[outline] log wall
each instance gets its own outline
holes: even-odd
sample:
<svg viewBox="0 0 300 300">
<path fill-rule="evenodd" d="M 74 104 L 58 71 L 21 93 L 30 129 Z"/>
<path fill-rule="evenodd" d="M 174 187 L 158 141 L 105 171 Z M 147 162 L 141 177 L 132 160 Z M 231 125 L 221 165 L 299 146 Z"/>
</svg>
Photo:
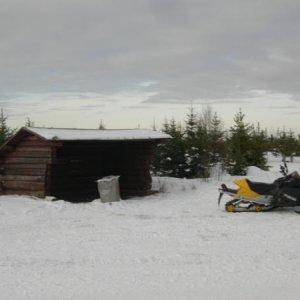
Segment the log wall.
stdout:
<svg viewBox="0 0 300 300">
<path fill-rule="evenodd" d="M 45 187 L 47 168 L 51 161 L 51 156 L 52 150 L 49 143 L 38 138 L 38 137 L 30 135 L 25 135 L 18 144 L 13 147 L 1 157 L 0 182 L 0 194 L 13 194 L 30 195 L 40 197 L 44 197 L 46 193 Z"/>
<path fill-rule="evenodd" d="M 127 142 L 123 141 L 113 142 L 88 142 L 83 141 L 73 142 L 46 141 L 31 134 L 24 134 L 7 147 L 7 151 L 1 153 L 0 160 L 0 194 L 13 194 L 30 195 L 41 197 L 48 195 L 55 196 L 61 199 L 82 201 L 98 198 L 98 193 L 96 180 L 108 175 L 120 175 L 121 198 L 138 195 L 145 195 L 151 188 L 150 166 L 155 142 L 151 141 L 143 142 Z"/>
</svg>

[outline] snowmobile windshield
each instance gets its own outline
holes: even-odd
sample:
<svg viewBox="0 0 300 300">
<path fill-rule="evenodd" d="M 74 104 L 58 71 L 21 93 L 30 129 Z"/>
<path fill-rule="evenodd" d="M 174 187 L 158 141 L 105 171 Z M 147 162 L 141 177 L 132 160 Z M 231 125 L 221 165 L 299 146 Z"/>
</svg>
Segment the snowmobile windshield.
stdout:
<svg viewBox="0 0 300 300">
<path fill-rule="evenodd" d="M 298 179 L 300 180 L 300 176 L 299 172 L 295 171 L 294 172 L 290 174 L 291 178 Z"/>
</svg>

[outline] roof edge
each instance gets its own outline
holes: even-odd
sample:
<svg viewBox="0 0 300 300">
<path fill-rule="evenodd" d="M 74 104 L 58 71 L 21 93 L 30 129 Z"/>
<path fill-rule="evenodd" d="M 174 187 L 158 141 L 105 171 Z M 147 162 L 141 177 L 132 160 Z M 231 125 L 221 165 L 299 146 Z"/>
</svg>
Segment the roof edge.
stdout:
<svg viewBox="0 0 300 300">
<path fill-rule="evenodd" d="M 10 137 L 5 143 L 0 146 L 0 155 L 8 148 L 13 141 L 17 139 L 19 135 L 21 135 L 22 132 L 26 132 L 30 134 L 35 136 L 44 141 L 49 142 L 49 140 L 48 140 L 43 137 L 39 135 L 34 132 L 33 132 L 26 127 L 21 127 L 17 132 Z"/>
<path fill-rule="evenodd" d="M 30 127 L 22 127 L 16 134 L 20 131 L 23 130 L 41 139 L 45 141 L 49 141 L 49 140 L 37 133 L 31 130 L 30 131 Z M 32 127 L 35 128 L 39 128 L 37 127 Z"/>
</svg>

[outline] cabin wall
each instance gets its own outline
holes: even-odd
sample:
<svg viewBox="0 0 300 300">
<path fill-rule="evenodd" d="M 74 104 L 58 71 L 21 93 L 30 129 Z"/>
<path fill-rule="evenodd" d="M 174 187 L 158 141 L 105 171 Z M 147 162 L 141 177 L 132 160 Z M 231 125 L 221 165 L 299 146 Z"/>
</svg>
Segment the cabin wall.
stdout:
<svg viewBox="0 0 300 300">
<path fill-rule="evenodd" d="M 120 183 L 121 197 L 125 197 L 137 195 L 144 195 L 151 187 L 150 165 L 152 157 L 153 147 L 153 142 L 84 142 L 65 142 L 62 147 L 56 149 L 51 168 L 51 185 L 49 194 L 64 199 L 72 199 L 77 198 L 82 200 L 94 198 L 98 197 L 97 185 L 95 181 L 105 176 L 112 175 L 120 175 Z"/>
<path fill-rule="evenodd" d="M 44 197 L 46 192 L 45 187 L 47 168 L 51 161 L 51 147 L 49 143 L 38 138 L 38 137 L 30 135 L 25 135 L 18 144 L 14 146 L 11 150 L 5 153 L 1 158 L 0 181 L 0 194 L 13 194 L 30 195 L 40 197 Z"/>
</svg>

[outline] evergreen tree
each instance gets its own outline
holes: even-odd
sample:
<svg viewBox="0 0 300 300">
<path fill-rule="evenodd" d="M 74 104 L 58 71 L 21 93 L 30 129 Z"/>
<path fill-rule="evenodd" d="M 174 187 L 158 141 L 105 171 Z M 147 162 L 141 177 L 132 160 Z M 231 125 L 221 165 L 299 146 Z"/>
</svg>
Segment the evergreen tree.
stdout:
<svg viewBox="0 0 300 300">
<path fill-rule="evenodd" d="M 222 164 L 224 163 L 225 153 L 225 144 L 224 137 L 225 133 L 222 126 L 222 122 L 220 118 L 218 116 L 215 112 L 211 120 L 211 128 L 209 132 L 209 143 L 210 149 L 209 149 L 211 157 L 211 162 L 214 163 L 221 162 Z"/>
<path fill-rule="evenodd" d="M 262 169 L 266 170 L 268 169 L 267 164 L 266 152 L 268 151 L 268 138 L 266 130 L 261 130 L 259 123 L 256 128 L 252 126 L 250 135 L 251 139 L 251 146 L 249 150 L 249 152 L 248 165 L 252 166 L 256 166 Z"/>
<path fill-rule="evenodd" d="M 189 139 L 193 139 L 195 136 L 195 135 L 197 128 L 197 115 L 195 114 L 193 106 L 191 106 L 187 115 L 186 124 L 185 133 L 187 138 Z"/>
<path fill-rule="evenodd" d="M 273 152 L 275 155 L 276 149 L 275 151 L 276 147 L 276 136 L 275 138 L 274 134 L 272 134 L 268 137 L 267 148 L 268 146 L 268 151 Z"/>
<path fill-rule="evenodd" d="M 300 156 L 300 135 L 298 135 L 297 142 L 297 147 L 296 156 Z"/>
<path fill-rule="evenodd" d="M 246 175 L 246 170 L 249 165 L 249 157 L 251 154 L 251 131 L 252 129 L 250 124 L 246 124 L 244 120 L 245 116 L 240 109 L 239 112 L 235 115 L 234 120 L 234 125 L 230 129 L 229 137 L 228 141 L 229 169 L 230 174 L 237 175 Z"/>
<path fill-rule="evenodd" d="M 286 158 L 289 156 L 291 157 L 291 161 L 293 159 L 293 155 L 297 152 L 298 147 L 298 143 L 296 138 L 294 134 L 295 133 L 290 130 L 289 132 L 286 132 L 286 130 L 278 130 L 277 135 L 275 141 L 275 151 L 282 156 L 283 162 L 286 162 Z"/>
<path fill-rule="evenodd" d="M 0 146 L 11 136 L 13 132 L 12 131 L 8 126 L 7 123 L 7 117 L 4 113 L 3 109 L 1 109 L 0 116 Z"/>
<path fill-rule="evenodd" d="M 33 121 L 28 117 L 27 117 L 25 122 L 25 126 L 28 127 L 34 127 L 34 121 Z"/>
<path fill-rule="evenodd" d="M 186 171 L 189 178 L 208 178 L 210 174 L 210 169 L 212 165 L 213 161 L 213 155 L 212 151 L 217 149 L 212 146 L 213 140 L 211 139 L 218 138 L 213 134 L 217 135 L 217 127 L 221 124 L 213 123 L 218 120 L 213 118 L 212 111 L 210 107 L 205 107 L 199 117 L 191 109 L 187 116 L 185 141 L 186 145 L 186 163 L 187 167 Z M 214 132 L 212 132 L 214 125 Z"/>
<path fill-rule="evenodd" d="M 169 140 L 164 144 L 159 145 L 156 150 L 153 163 L 152 168 L 154 174 L 160 176 L 168 176 L 181 178 L 186 177 L 185 149 L 184 134 L 181 129 L 180 124 L 179 126 L 173 118 L 169 123 L 166 119 L 162 131 L 172 136 L 172 139 Z"/>
<path fill-rule="evenodd" d="M 105 125 L 102 119 L 101 118 L 98 128 L 99 130 L 103 130 L 106 129 Z"/>
</svg>

